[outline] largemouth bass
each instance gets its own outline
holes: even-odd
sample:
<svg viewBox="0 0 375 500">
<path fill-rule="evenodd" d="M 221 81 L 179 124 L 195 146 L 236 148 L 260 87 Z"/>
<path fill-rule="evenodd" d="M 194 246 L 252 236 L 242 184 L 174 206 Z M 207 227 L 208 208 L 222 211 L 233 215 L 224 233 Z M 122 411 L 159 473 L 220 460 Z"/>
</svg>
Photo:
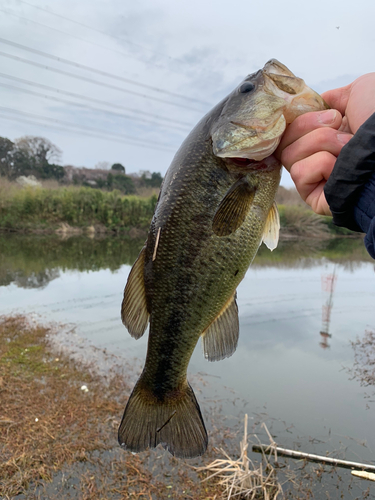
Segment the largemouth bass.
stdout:
<svg viewBox="0 0 375 500">
<path fill-rule="evenodd" d="M 270 59 L 262 70 L 250 75 L 227 97 L 210 111 L 195 127 L 180 147 L 165 177 L 150 228 L 147 241 L 131 271 L 125 288 L 122 306 L 122 320 L 132 337 L 140 338 L 150 322 L 147 356 L 143 371 L 128 401 L 119 430 L 119 443 L 126 449 L 136 452 L 155 447 L 160 444 L 175 456 L 188 458 L 203 454 L 207 446 L 207 434 L 198 403 L 187 379 L 187 366 L 200 336 L 203 341 L 204 356 L 212 362 L 233 355 L 238 342 L 239 326 L 236 290 L 255 256 L 262 241 L 272 250 L 278 244 L 279 218 L 274 200 L 280 179 L 281 164 L 272 156 L 288 123 L 303 113 L 327 108 L 322 98 L 278 61 Z"/>
</svg>

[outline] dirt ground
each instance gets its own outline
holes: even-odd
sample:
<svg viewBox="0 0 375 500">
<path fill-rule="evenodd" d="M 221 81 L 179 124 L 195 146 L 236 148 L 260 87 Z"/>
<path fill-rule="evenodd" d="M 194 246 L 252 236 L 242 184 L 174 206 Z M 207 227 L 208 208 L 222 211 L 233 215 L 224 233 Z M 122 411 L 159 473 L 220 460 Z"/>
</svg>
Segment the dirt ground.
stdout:
<svg viewBox="0 0 375 500">
<path fill-rule="evenodd" d="M 217 493 L 217 488 L 212 484 L 201 483 L 193 465 L 203 465 L 201 460 L 181 462 L 159 449 L 135 455 L 120 448 L 117 442 L 117 429 L 123 410 L 123 401 L 119 402 L 119 395 L 130 394 L 126 379 L 118 374 L 104 378 L 94 374 L 62 352 L 57 355 L 49 340 L 51 331 L 44 326 L 30 324 L 24 317 L 1 318 L 0 331 L 0 498 L 55 499 L 113 499 L 132 498 L 137 499 L 166 498 L 181 499 L 200 498 L 213 499 Z"/>
</svg>

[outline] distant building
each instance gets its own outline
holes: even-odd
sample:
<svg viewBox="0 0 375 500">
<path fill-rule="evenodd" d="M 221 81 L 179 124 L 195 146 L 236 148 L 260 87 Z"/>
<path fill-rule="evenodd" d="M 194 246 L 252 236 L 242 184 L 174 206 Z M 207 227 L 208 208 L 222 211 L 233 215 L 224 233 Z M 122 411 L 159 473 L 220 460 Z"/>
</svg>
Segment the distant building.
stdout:
<svg viewBox="0 0 375 500">
<path fill-rule="evenodd" d="M 73 183 L 76 179 L 79 183 L 86 182 L 91 185 L 95 185 L 97 180 L 106 181 L 109 171 L 102 169 L 92 169 L 84 167 L 76 167 L 69 165 L 64 166 L 64 180 L 69 183 Z"/>
</svg>

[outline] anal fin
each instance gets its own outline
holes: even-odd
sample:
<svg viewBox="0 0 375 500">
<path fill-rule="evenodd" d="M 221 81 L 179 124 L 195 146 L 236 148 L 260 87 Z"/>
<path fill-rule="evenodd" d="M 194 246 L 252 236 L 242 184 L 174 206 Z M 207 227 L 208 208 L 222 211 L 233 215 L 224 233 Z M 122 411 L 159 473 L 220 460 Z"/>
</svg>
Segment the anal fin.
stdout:
<svg viewBox="0 0 375 500">
<path fill-rule="evenodd" d="M 235 351 L 238 343 L 239 333 L 239 328 L 238 309 L 236 301 L 236 291 L 234 294 L 225 305 L 219 314 L 206 330 L 202 334 L 203 349 L 205 358 L 211 361 L 217 361 L 231 356 Z"/>
<path fill-rule="evenodd" d="M 149 313 L 147 307 L 144 279 L 145 247 L 143 247 L 130 272 L 126 286 L 125 285 L 124 296 L 121 308 L 121 314 L 122 322 L 128 330 L 131 336 L 137 339 L 142 336 L 147 327 L 149 317 Z"/>
</svg>

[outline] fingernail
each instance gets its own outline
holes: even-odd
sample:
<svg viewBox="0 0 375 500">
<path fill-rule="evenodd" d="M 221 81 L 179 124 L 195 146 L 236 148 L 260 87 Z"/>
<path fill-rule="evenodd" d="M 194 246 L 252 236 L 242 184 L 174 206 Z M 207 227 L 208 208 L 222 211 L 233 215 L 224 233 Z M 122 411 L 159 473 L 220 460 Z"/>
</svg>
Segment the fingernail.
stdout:
<svg viewBox="0 0 375 500">
<path fill-rule="evenodd" d="M 325 124 L 332 124 L 335 120 L 337 114 L 336 110 L 330 109 L 332 110 L 325 111 L 319 114 L 318 119 L 319 122 Z"/>
<path fill-rule="evenodd" d="M 352 135 L 350 134 L 337 134 L 337 137 L 339 141 L 340 142 L 344 145 L 347 144 L 352 137 Z"/>
</svg>

